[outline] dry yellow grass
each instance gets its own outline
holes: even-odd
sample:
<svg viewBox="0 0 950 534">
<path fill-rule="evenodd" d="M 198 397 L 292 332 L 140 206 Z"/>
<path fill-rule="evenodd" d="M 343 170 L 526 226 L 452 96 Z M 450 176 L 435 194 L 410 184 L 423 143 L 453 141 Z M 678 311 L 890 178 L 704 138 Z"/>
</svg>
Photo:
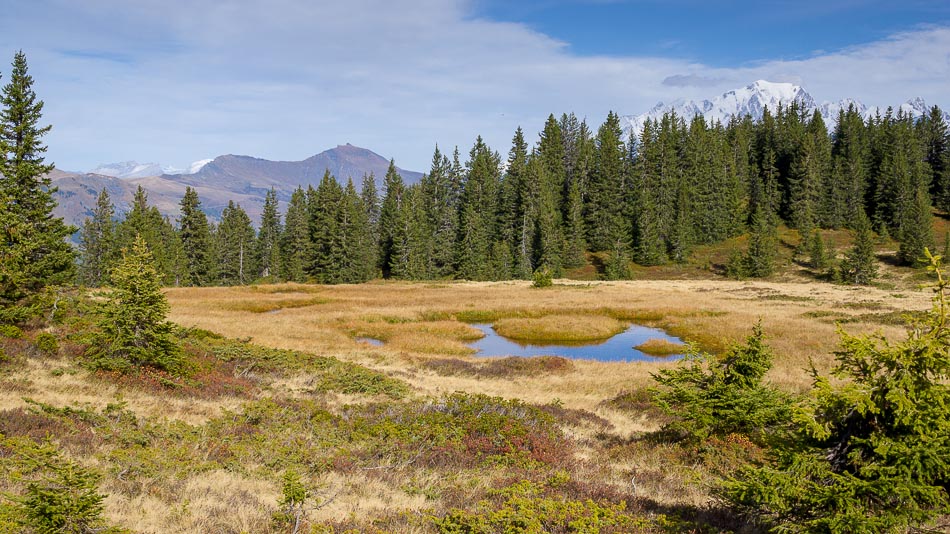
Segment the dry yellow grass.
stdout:
<svg viewBox="0 0 950 534">
<path fill-rule="evenodd" d="M 665 339 L 657 338 L 652 338 L 634 347 L 644 353 L 653 356 L 669 356 L 679 354 L 683 354 L 686 348 L 684 344 L 672 342 Z"/>
<path fill-rule="evenodd" d="M 709 350 L 720 350 L 750 334 L 752 325 L 761 319 L 769 343 L 776 352 L 776 363 L 768 378 L 785 389 L 803 391 L 811 385 L 806 369 L 813 361 L 820 371 L 829 369 L 838 340 L 835 320 L 848 319 L 842 327 L 849 332 L 880 330 L 889 337 L 902 336 L 905 328 L 884 322 L 897 310 L 927 310 L 930 293 L 913 290 L 891 291 L 874 288 L 837 286 L 821 283 L 696 280 L 605 282 L 561 281 L 553 288 L 538 292 L 527 282 L 376 282 L 359 285 L 316 286 L 304 292 L 299 285 L 264 286 L 251 288 L 174 288 L 166 292 L 172 305 L 171 319 L 185 326 L 200 326 L 236 338 L 250 337 L 257 343 L 274 347 L 301 350 L 352 360 L 405 379 L 423 395 L 458 390 L 543 402 L 558 398 L 569 407 L 598 411 L 600 402 L 624 390 L 638 388 L 650 383 L 650 373 L 672 364 L 664 362 L 612 363 L 578 361 L 573 372 L 555 376 L 520 377 L 516 379 L 443 376 L 417 366 L 418 360 L 436 356 L 472 357 L 466 343 L 479 335 L 456 317 L 497 321 L 507 317 L 542 317 L 559 315 L 609 317 L 658 327 Z M 229 304 L 259 294 L 285 295 L 292 290 L 310 297 L 317 293 L 329 302 L 308 308 L 285 309 L 275 314 L 250 314 L 229 309 Z M 356 335 L 388 341 L 382 348 L 354 341 Z"/>
<path fill-rule="evenodd" d="M 528 342 L 562 342 L 571 343 L 595 341 L 607 339 L 623 331 L 628 326 L 614 318 L 600 315 L 555 314 L 534 318 L 502 318 L 494 323 L 495 331 L 500 335 L 513 340 Z"/>
</svg>

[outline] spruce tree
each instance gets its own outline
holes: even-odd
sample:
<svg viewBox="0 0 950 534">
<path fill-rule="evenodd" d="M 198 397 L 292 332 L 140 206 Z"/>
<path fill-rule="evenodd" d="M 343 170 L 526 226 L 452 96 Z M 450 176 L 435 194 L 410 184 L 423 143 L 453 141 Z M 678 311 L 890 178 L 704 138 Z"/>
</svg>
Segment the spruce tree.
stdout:
<svg viewBox="0 0 950 534">
<path fill-rule="evenodd" d="M 126 371 L 135 366 L 151 366 L 175 372 L 180 371 L 183 360 L 182 350 L 174 335 L 174 326 L 165 320 L 170 307 L 161 288 L 161 278 L 154 265 L 153 258 L 142 236 L 134 236 L 131 247 L 123 251 L 123 256 L 109 276 L 114 288 L 94 343 L 90 344 L 87 354 L 92 360 L 95 366 L 101 368 Z"/>
<path fill-rule="evenodd" d="M 618 241 L 629 242 L 629 231 L 624 209 L 625 205 L 626 173 L 625 164 L 626 150 L 623 140 L 618 116 L 610 111 L 605 121 L 598 130 L 595 140 L 593 166 L 589 180 L 588 193 L 589 197 L 585 215 L 585 222 L 588 234 L 587 241 L 593 251 L 613 250 Z"/>
<path fill-rule="evenodd" d="M 750 230 L 749 245 L 745 257 L 745 274 L 751 277 L 759 278 L 770 276 L 774 270 L 778 243 L 775 216 L 768 212 L 764 206 L 754 213 Z"/>
<path fill-rule="evenodd" d="M 935 206 L 945 212 L 950 212 L 950 133 L 942 112 L 939 107 L 933 106 L 928 114 L 918 122 L 918 127 L 921 131 L 922 142 L 925 148 L 925 159 L 931 171 L 932 178 L 930 188 L 930 194 Z"/>
<path fill-rule="evenodd" d="M 107 191 L 104 187 L 98 196 L 96 206 L 91 217 L 86 219 L 80 231 L 80 249 L 79 282 L 84 285 L 91 287 L 98 287 L 107 282 L 108 274 L 112 267 L 117 255 L 115 239 L 116 225 L 114 219 L 114 208 Z"/>
<path fill-rule="evenodd" d="M 341 269 L 341 278 L 344 283 L 356 283 L 368 281 L 374 277 L 376 272 L 377 250 L 377 242 L 371 230 L 368 212 L 360 196 L 357 192 L 351 180 L 349 179 L 342 198 L 343 204 L 340 211 L 341 217 L 339 224 L 342 236 L 343 262 Z"/>
<path fill-rule="evenodd" d="M 421 183 L 422 207 L 425 212 L 425 231 L 430 232 L 431 246 L 431 256 L 428 261 L 430 265 L 427 269 L 431 276 L 445 277 L 450 275 L 454 269 L 455 252 L 454 247 L 458 229 L 457 196 L 453 190 L 451 178 L 451 163 L 436 146 L 432 159 L 429 173 L 423 176 Z"/>
<path fill-rule="evenodd" d="M 476 280 L 485 280 L 491 278 L 490 258 L 493 239 L 497 234 L 496 223 L 496 210 L 500 177 L 500 157 L 487 146 L 479 135 L 470 153 L 466 178 L 464 183 L 460 200 L 460 221 L 458 245 L 457 274 L 461 279 Z"/>
<path fill-rule="evenodd" d="M 402 176 L 397 172 L 394 162 L 391 161 L 384 179 L 385 192 L 380 211 L 379 224 L 379 265 L 384 277 L 389 277 L 391 273 L 391 266 L 393 262 L 393 254 L 394 240 L 398 227 L 399 213 L 405 192 L 405 186 Z"/>
<path fill-rule="evenodd" d="M 259 276 L 266 278 L 278 277 L 281 273 L 280 258 L 280 237 L 282 232 L 276 191 L 272 188 L 266 195 L 263 207 L 262 216 L 256 247 L 256 256 L 259 262 Z"/>
<path fill-rule="evenodd" d="M 213 263 L 211 235 L 207 218 L 201 207 L 201 203 L 196 191 L 188 186 L 180 203 L 179 235 L 186 260 L 187 270 L 192 284 L 201 286 L 210 284 Z"/>
<path fill-rule="evenodd" d="M 310 255 L 311 242 L 310 237 L 309 216 L 307 207 L 306 196 L 302 188 L 298 187 L 292 194 L 288 206 L 281 241 L 281 258 L 280 265 L 282 276 L 285 280 L 296 282 L 304 282 L 306 278 L 307 261 Z"/>
<path fill-rule="evenodd" d="M 218 253 L 218 263 L 216 273 L 216 282 L 221 285 L 241 285 L 251 283 L 256 277 L 257 270 L 254 259 L 255 232 L 248 215 L 239 204 L 229 201 L 228 206 L 223 210 L 221 220 L 215 235 Z"/>
<path fill-rule="evenodd" d="M 76 230 L 52 214 L 55 202 L 52 196 L 55 191 L 47 174 L 53 169 L 53 165 L 44 163 L 44 154 L 47 149 L 41 138 L 50 131 L 51 126 L 40 126 L 44 103 L 36 98 L 25 56 L 22 51 L 15 54 L 10 80 L 0 91 L 0 194 L 0 217 L 5 223 L 0 243 L 4 261 L 3 272 L 0 276 L 0 322 L 19 321 L 37 311 L 37 297 L 48 288 L 66 283 L 74 278 L 74 251 L 65 239 Z"/>
<path fill-rule="evenodd" d="M 877 262 L 874 245 L 873 235 L 870 222 L 863 209 L 858 212 L 854 225 L 854 241 L 852 247 L 845 253 L 845 257 L 841 264 L 838 277 L 845 283 L 859 285 L 868 285 L 877 277 Z"/>
<path fill-rule="evenodd" d="M 524 138 L 522 129 L 519 127 L 514 134 L 507 162 L 503 185 L 507 193 L 502 196 L 505 208 L 511 210 L 508 220 L 503 223 L 510 226 L 511 238 L 513 276 L 522 279 L 530 279 L 535 269 L 534 260 L 535 222 L 538 205 L 538 192 L 527 176 L 528 146 Z"/>
<path fill-rule="evenodd" d="M 310 240 L 312 244 L 310 263 L 307 272 L 312 278 L 321 283 L 341 283 L 344 258 L 343 236 L 341 227 L 343 203 L 343 190 L 327 169 L 317 189 L 307 196 L 310 215 Z"/>
<path fill-rule="evenodd" d="M 900 243 L 898 253 L 898 258 L 903 264 L 921 267 L 926 265 L 925 249 L 932 249 L 934 244 L 933 233 L 933 218 L 928 193 L 922 184 L 917 189 L 906 214 L 899 237 Z"/>
</svg>

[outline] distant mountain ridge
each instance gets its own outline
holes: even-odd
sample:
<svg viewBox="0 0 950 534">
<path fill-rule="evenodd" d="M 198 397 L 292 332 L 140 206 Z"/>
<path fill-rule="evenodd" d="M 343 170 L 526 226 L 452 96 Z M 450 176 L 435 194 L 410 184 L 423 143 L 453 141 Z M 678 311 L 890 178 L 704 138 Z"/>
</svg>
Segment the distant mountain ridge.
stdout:
<svg viewBox="0 0 950 534">
<path fill-rule="evenodd" d="M 194 163 L 186 172 L 165 173 L 160 165 L 125 162 L 98 166 L 97 173 L 76 173 L 54 170 L 50 175 L 53 185 L 59 189 L 55 195 L 59 204 L 55 212 L 69 223 L 78 226 L 92 213 L 99 192 L 104 188 L 108 191 L 118 214 L 126 213 L 136 188 L 141 185 L 147 192 L 150 204 L 157 206 L 163 214 L 173 219 L 178 217 L 180 200 L 189 186 L 197 190 L 204 211 L 216 220 L 231 199 L 240 204 L 255 222 L 259 221 L 265 195 L 273 187 L 279 200 L 285 204 L 297 187 L 317 186 L 327 170 L 343 184 L 350 178 L 359 187 L 364 174 L 374 174 L 379 189 L 389 165 L 389 160 L 367 149 L 346 144 L 320 153 L 301 161 L 273 161 L 248 156 L 226 155 Z M 407 183 L 417 183 L 422 173 L 396 168 Z"/>
<path fill-rule="evenodd" d="M 733 117 L 751 116 L 753 120 L 760 120 L 766 107 L 773 113 L 780 104 L 787 106 L 796 101 L 809 113 L 818 110 L 829 129 L 836 125 L 839 111 L 851 105 L 866 119 L 878 113 L 883 115 L 886 110 L 876 107 L 869 107 L 858 100 L 846 99 L 835 102 L 825 101 L 818 105 L 815 99 L 799 85 L 759 80 L 745 87 L 729 91 L 710 100 L 688 100 L 680 99 L 667 104 L 660 102 L 650 110 L 639 115 L 628 115 L 620 117 L 622 129 L 627 137 L 632 133 L 636 136 L 640 134 L 647 119 L 654 120 L 660 119 L 666 113 L 673 111 L 688 122 L 696 115 L 702 115 L 709 124 L 717 122 L 725 124 Z M 916 97 L 909 100 L 900 106 L 900 110 L 917 118 L 930 111 L 927 104 L 922 98 Z M 944 118 L 950 122 L 950 114 L 944 111 Z"/>
</svg>

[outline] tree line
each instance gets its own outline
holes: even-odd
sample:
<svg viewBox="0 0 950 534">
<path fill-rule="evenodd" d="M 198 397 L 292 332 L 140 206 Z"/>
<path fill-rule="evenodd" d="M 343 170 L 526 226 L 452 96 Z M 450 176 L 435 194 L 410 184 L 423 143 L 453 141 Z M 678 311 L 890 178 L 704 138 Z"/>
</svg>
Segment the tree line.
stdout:
<svg viewBox="0 0 950 534">
<path fill-rule="evenodd" d="M 647 122 L 636 137 L 625 138 L 617 115 L 611 112 L 596 133 L 574 115 L 549 116 L 537 142 L 530 146 L 519 127 L 505 160 L 478 137 L 463 164 L 457 148 L 450 158 L 436 147 L 430 168 L 418 184 L 406 184 L 391 163 L 381 195 L 372 176 L 364 176 L 359 189 L 326 173 L 318 186 L 295 190 L 283 215 L 273 191 L 267 195 L 259 231 L 239 205 L 229 203 L 217 225 L 209 222 L 193 189 L 186 190 L 177 224 L 161 216 L 139 189 L 127 215 L 119 222 L 105 191 L 81 232 L 80 280 L 98 286 L 121 250 L 138 232 L 150 246 L 166 285 L 246 284 L 258 279 L 339 283 L 361 282 L 378 277 L 409 279 L 454 278 L 476 280 L 527 279 L 542 266 L 556 276 L 593 260 L 606 279 L 628 278 L 630 262 L 648 266 L 687 261 L 694 246 L 717 243 L 749 231 L 749 247 L 732 267 L 749 277 L 770 275 L 775 255 L 776 229 L 781 223 L 802 233 L 804 247 L 820 247 L 818 229 L 849 229 L 891 236 L 900 243 L 898 259 L 913 265 L 933 243 L 932 210 L 950 211 L 950 140 L 942 113 L 936 106 L 922 119 L 892 109 L 865 120 L 854 107 L 841 111 L 831 133 L 818 112 L 808 113 L 795 102 L 773 111 L 766 109 L 760 121 L 745 117 L 710 125 L 700 115 L 688 121 L 672 112 Z"/>
</svg>

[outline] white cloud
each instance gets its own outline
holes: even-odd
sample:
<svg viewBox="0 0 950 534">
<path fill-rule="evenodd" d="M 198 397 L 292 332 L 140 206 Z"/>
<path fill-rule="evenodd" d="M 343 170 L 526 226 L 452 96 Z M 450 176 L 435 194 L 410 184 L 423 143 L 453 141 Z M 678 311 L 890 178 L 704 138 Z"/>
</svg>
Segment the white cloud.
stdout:
<svg viewBox="0 0 950 534">
<path fill-rule="evenodd" d="M 345 2 L 289 0 L 213 2 L 209 0 L 86 0 L 36 0 L 18 3 L 0 23 L 0 53 L 10 57 L 18 47 L 26 50 L 40 95 L 47 103 L 45 119 L 55 125 L 48 139 L 51 158 L 64 168 L 83 169 L 104 161 L 136 159 L 175 165 L 228 152 L 278 159 L 300 159 L 347 141 L 395 158 L 402 167 L 425 170 L 436 142 L 446 150 L 457 144 L 464 154 L 479 133 L 497 150 L 505 154 L 515 128 L 520 125 L 533 137 L 548 113 L 575 112 L 596 127 L 610 109 L 623 113 L 640 113 L 660 100 L 713 95 L 709 92 L 744 85 L 755 79 L 798 79 L 818 100 L 856 97 L 870 104 L 896 104 L 916 95 L 942 105 L 950 73 L 950 28 L 924 28 L 882 41 L 796 61 L 770 61 L 733 69 L 712 68 L 676 59 L 640 57 L 582 57 L 573 55 L 565 44 L 520 25 L 471 18 L 467 1 L 423 0 L 402 1 L 364 0 Z M 715 88 L 663 82 L 687 79 L 717 81 Z"/>
</svg>

